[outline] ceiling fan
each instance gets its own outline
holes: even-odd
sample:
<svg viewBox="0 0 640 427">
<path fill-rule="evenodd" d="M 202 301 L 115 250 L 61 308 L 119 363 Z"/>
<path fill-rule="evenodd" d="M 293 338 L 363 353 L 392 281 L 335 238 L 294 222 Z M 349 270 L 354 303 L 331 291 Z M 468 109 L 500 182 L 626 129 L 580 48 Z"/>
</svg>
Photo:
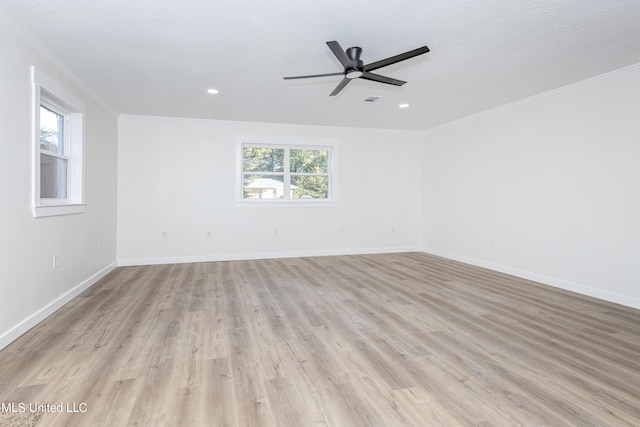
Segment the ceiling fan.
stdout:
<svg viewBox="0 0 640 427">
<path fill-rule="evenodd" d="M 333 73 L 298 76 L 284 77 L 285 80 L 311 78 L 331 76 L 344 75 L 342 80 L 329 96 L 335 96 L 352 80 L 358 78 L 392 85 L 401 86 L 407 82 L 395 79 L 370 72 L 372 71 L 431 51 L 426 45 L 422 47 L 365 65 L 360 58 L 362 51 L 361 47 L 350 47 L 345 52 L 337 41 L 328 41 L 326 43 L 334 54 L 344 67 L 344 71 Z"/>
</svg>

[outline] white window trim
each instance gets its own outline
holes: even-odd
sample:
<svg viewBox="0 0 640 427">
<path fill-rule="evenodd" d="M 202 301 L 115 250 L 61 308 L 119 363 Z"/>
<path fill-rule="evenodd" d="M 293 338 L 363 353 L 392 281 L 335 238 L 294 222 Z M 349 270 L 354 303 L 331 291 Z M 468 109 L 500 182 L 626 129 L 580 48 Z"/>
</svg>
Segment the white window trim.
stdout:
<svg viewBox="0 0 640 427">
<path fill-rule="evenodd" d="M 34 217 L 42 217 L 82 213 L 85 211 L 84 194 L 84 123 L 85 107 L 83 102 L 41 70 L 33 66 L 31 70 L 32 84 L 32 159 L 32 211 Z M 71 111 L 65 117 L 67 134 L 70 140 L 65 142 L 68 151 L 65 155 L 68 159 L 67 199 L 48 199 L 40 197 L 40 108 L 42 90 L 48 94 L 47 98 L 53 98 L 59 100 L 64 109 Z"/>
<path fill-rule="evenodd" d="M 336 173 L 338 156 L 337 151 L 337 141 L 330 139 L 290 138 L 268 137 L 258 136 L 246 137 L 238 136 L 236 140 L 236 180 L 235 185 L 236 207 L 247 208 L 271 208 L 294 207 L 298 208 L 337 207 L 338 203 L 337 178 Z M 246 146 L 298 149 L 312 149 L 329 150 L 330 156 L 328 175 L 330 199 L 243 199 L 243 166 L 242 162 L 243 154 L 242 148 Z"/>
</svg>

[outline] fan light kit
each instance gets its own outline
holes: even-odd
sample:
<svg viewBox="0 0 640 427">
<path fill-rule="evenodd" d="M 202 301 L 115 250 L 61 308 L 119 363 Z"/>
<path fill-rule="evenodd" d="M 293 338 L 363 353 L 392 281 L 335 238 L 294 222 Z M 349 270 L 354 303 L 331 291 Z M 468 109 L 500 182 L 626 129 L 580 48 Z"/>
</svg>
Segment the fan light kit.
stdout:
<svg viewBox="0 0 640 427">
<path fill-rule="evenodd" d="M 404 108 L 408 108 L 409 106 L 409 104 L 407 103 L 402 103 L 404 104 L 399 104 L 398 107 L 404 109 Z"/>
<path fill-rule="evenodd" d="M 362 51 L 361 47 L 354 47 L 348 48 L 345 52 L 337 41 L 328 41 L 326 43 L 333 53 L 341 63 L 345 69 L 341 72 L 322 74 L 298 76 L 284 77 L 285 80 L 311 78 L 344 75 L 343 79 L 329 96 L 335 96 L 352 80 L 359 78 L 397 86 L 402 86 L 407 82 L 372 73 L 371 71 L 429 52 L 430 50 L 426 45 L 419 48 L 365 65 L 360 58 Z"/>
<path fill-rule="evenodd" d="M 220 92 L 216 89 L 209 89 L 208 88 L 207 93 L 212 94 L 217 94 Z"/>
</svg>

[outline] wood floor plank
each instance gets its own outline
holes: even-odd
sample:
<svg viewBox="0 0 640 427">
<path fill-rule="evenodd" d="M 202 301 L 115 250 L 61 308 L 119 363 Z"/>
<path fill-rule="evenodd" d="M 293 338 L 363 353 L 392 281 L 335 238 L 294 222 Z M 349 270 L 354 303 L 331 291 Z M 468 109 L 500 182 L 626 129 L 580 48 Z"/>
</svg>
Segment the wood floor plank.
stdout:
<svg viewBox="0 0 640 427">
<path fill-rule="evenodd" d="M 232 427 L 239 426 L 237 419 L 237 407 L 233 379 L 233 374 L 229 358 L 208 360 L 203 385 L 203 392 L 200 397 L 201 401 L 201 411 L 206 425 L 217 426 Z"/>
<path fill-rule="evenodd" d="M 0 403 L 84 404 L 85 412 L 44 413 L 41 425 L 176 426 L 504 426 L 640 426 L 640 311 L 488 270 L 421 253 L 402 253 L 199 263 L 118 268 L 0 352 Z"/>
</svg>

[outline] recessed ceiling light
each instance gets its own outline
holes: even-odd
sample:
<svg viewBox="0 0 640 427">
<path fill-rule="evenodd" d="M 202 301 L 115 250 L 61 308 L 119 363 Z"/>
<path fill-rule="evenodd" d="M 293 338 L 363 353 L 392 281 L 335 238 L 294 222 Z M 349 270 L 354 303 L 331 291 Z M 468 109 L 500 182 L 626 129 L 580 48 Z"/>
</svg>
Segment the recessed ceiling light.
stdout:
<svg viewBox="0 0 640 427">
<path fill-rule="evenodd" d="M 217 94 L 220 92 L 216 89 L 209 89 L 206 91 L 210 94 Z"/>
<path fill-rule="evenodd" d="M 409 106 L 409 104 L 407 103 L 402 103 L 404 104 L 399 104 L 399 106 L 397 107 L 402 108 L 408 108 Z"/>
</svg>

